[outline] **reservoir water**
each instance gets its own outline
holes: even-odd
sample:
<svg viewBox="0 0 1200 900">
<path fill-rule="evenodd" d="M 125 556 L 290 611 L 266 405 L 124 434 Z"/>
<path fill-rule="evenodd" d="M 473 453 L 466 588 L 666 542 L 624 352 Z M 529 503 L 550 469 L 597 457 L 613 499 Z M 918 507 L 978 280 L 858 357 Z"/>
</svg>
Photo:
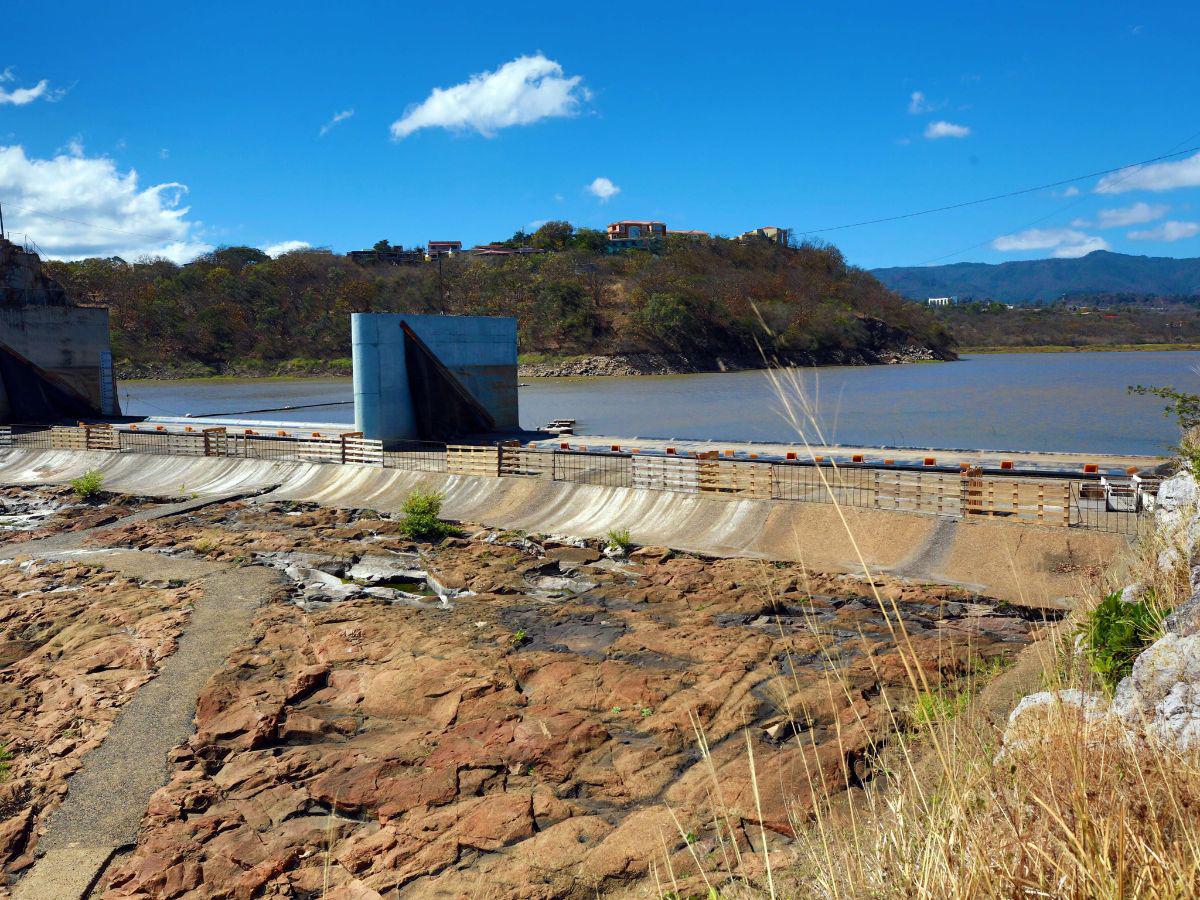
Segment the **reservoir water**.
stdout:
<svg viewBox="0 0 1200 900">
<path fill-rule="evenodd" d="M 813 417 L 802 416 L 809 439 L 816 439 L 815 419 L 826 443 L 977 449 L 1088 451 L 1100 453 L 1160 454 L 1178 438 L 1175 424 L 1164 416 L 1158 398 L 1128 395 L 1128 384 L 1167 385 L 1200 393 L 1200 351 L 967 355 L 955 363 L 794 370 L 785 390 L 791 401 L 804 400 Z M 799 438 L 768 375 L 762 371 L 697 375 L 530 379 L 520 388 L 521 424 L 532 429 L 553 418 L 576 418 L 578 434 L 688 439 L 790 441 Z M 132 415 L 233 414 L 270 407 L 336 403 L 342 404 L 251 416 L 270 420 L 344 423 L 353 421 L 352 392 L 349 378 L 122 382 L 119 391 L 124 411 Z"/>
</svg>

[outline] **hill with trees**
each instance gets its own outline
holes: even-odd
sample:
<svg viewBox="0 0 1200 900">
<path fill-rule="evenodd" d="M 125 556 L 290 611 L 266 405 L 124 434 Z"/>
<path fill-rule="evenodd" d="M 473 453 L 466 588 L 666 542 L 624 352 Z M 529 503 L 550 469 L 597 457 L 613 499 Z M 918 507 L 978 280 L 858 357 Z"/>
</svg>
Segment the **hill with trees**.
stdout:
<svg viewBox="0 0 1200 900">
<path fill-rule="evenodd" d="M 871 271 L 884 285 L 909 299 L 924 300 L 930 297 L 956 296 L 964 300 L 990 300 L 1008 303 L 1043 303 L 1063 299 L 1089 300 L 1095 295 L 1122 294 L 1127 297 L 1200 297 L 1200 260 L 1137 256 L 1098 250 L 1078 258 L 1016 261 L 997 264 L 959 263 L 941 266 L 880 268 Z"/>
<path fill-rule="evenodd" d="M 602 233 L 551 221 L 530 235 L 519 233 L 505 243 L 539 250 L 518 255 L 482 257 L 464 254 L 415 265 L 364 265 L 326 250 L 299 250 L 273 258 L 252 247 L 225 247 L 182 266 L 163 260 L 94 259 L 47 263 L 47 270 L 75 296 L 109 304 L 118 372 L 123 375 L 254 374 L 344 371 L 350 354 L 348 314 L 359 311 L 505 315 L 518 317 L 520 352 L 533 362 L 584 356 L 623 361 L 616 371 L 705 371 L 761 365 L 763 355 L 789 363 L 873 363 L 910 355 L 951 359 L 953 342 L 945 327 L 926 310 L 895 295 L 864 270 L 848 265 L 835 247 L 820 245 L 780 246 L 769 241 L 670 238 L 659 253 L 637 251 L 608 255 Z"/>
</svg>

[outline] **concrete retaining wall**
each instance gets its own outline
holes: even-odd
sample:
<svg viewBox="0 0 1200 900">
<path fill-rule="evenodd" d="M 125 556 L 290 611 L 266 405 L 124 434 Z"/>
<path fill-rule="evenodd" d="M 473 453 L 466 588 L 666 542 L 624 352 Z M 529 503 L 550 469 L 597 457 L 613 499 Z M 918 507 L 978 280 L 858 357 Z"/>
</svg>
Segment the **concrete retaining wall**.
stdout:
<svg viewBox="0 0 1200 900">
<path fill-rule="evenodd" d="M 1063 528 L 947 520 L 929 516 L 813 503 L 723 499 L 518 478 L 495 478 L 407 472 L 368 467 L 209 458 L 193 459 L 96 452 L 8 450 L 0 454 L 0 484 L 62 483 L 92 468 L 101 471 L 107 489 L 153 496 L 204 495 L 272 487 L 269 497 L 396 512 L 412 489 L 438 490 L 445 495 L 444 513 L 454 519 L 495 527 L 602 538 L 611 529 L 627 528 L 635 542 L 723 556 L 746 556 L 803 562 L 821 571 L 861 572 L 860 556 L 871 570 L 901 569 L 913 577 L 967 584 L 1003 599 L 1035 605 L 1058 605 L 1082 589 L 1078 572 L 1090 565 L 1107 565 L 1128 541 L 1123 536 Z"/>
<path fill-rule="evenodd" d="M 59 377 L 100 410 L 102 397 L 102 376 L 101 355 L 109 351 L 109 313 L 107 308 L 39 305 L 23 305 L 10 307 L 0 307 L 0 341 L 29 361 Z M 0 417 L 5 414 L 8 402 L 5 398 L 0 404 Z"/>
</svg>

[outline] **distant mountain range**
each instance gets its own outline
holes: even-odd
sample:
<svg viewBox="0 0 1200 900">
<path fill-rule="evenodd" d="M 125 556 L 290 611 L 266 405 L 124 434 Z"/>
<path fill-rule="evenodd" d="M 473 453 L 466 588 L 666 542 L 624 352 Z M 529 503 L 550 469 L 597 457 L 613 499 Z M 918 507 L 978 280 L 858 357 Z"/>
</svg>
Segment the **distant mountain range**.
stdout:
<svg viewBox="0 0 1200 900">
<path fill-rule="evenodd" d="M 1065 295 L 1110 294 L 1131 294 L 1145 296 L 1200 296 L 1200 258 L 1181 259 L 1130 255 L 1105 251 L 1095 251 L 1080 258 L 1018 261 L 997 264 L 965 263 L 924 267 L 896 267 L 875 269 L 870 272 L 889 288 L 910 299 L 923 300 L 931 297 L 956 296 L 961 300 L 993 300 L 1009 303 L 1054 301 Z"/>
</svg>

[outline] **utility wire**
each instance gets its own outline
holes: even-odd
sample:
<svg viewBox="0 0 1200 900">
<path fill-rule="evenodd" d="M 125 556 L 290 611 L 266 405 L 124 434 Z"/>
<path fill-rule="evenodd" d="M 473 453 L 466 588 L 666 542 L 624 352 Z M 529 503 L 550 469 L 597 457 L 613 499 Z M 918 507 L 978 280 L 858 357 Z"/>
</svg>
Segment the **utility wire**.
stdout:
<svg viewBox="0 0 1200 900">
<path fill-rule="evenodd" d="M 1054 217 L 1085 202 L 1090 196 L 1084 194 L 1047 214 L 1027 222 L 1010 230 L 1015 232 L 1024 230 Z M 988 238 L 964 248 L 917 263 L 916 267 L 927 266 L 991 244 L 994 238 Z M 1193 140 L 1200 136 L 1200 131 L 1190 135 L 1170 148 L 1167 155 L 1156 159 L 1162 159 L 1191 152 L 1189 149 L 1176 152 L 1176 148 Z M 1113 183 L 1120 184 L 1136 173 L 1138 163 L 1133 166 L 1120 168 L 1127 171 Z"/>
<path fill-rule="evenodd" d="M 165 240 L 164 235 L 152 235 L 119 229 L 99 224 L 42 212 L 32 208 L 9 202 L 7 206 L 11 209 L 18 209 L 36 216 L 79 225 L 86 227 L 134 237 L 140 237 L 150 240 L 161 241 Z"/>
<path fill-rule="evenodd" d="M 804 235 L 825 233 L 870 225 L 904 220 L 940 212 L 944 212 L 1045 190 L 1158 162 L 1200 150 L 1200 145 L 1186 149 L 1172 152 L 1148 159 L 1049 183 L 947 205 L 895 215 L 812 229 L 797 229 L 798 233 Z M 135 232 L 38 211 L 32 208 L 9 202 L 9 207 L 43 217 L 124 235 L 160 241 L 164 239 L 162 235 L 153 235 Z"/>
<path fill-rule="evenodd" d="M 923 210 L 826 227 L 811 229 L 797 229 L 798 233 L 804 235 L 824 233 L 869 225 L 898 221 L 936 213 L 958 209 L 1045 190 L 1146 165 L 1200 150 L 1200 145 L 1166 154 L 1142 161 L 1023 189 Z"/>
</svg>

